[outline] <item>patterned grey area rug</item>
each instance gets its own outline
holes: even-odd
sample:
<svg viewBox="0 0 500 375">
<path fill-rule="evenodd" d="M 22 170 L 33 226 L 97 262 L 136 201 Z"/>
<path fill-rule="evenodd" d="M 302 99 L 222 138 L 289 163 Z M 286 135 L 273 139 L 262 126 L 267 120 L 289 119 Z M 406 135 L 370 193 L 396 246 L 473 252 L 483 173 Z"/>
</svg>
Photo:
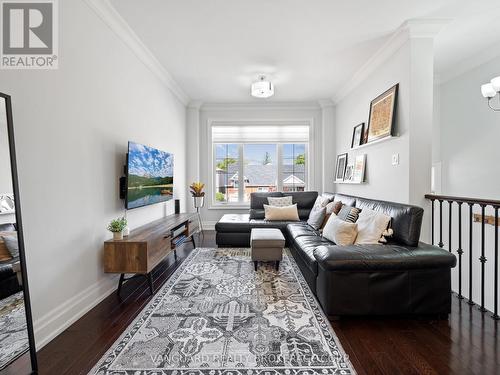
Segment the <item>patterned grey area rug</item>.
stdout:
<svg viewBox="0 0 500 375">
<path fill-rule="evenodd" d="M 250 249 L 195 249 L 99 362 L 90 373 L 100 375 L 302 375 L 356 374 L 331 327 L 306 283 L 292 256 L 286 253 L 278 271 L 274 271 L 274 264 L 260 264 L 256 273 L 250 258 Z"/>
<path fill-rule="evenodd" d="M 0 301 L 0 370 L 7 366 L 13 360 L 28 350 L 28 345 L 27 326 L 24 305 L 23 292 L 19 292 Z"/>
</svg>

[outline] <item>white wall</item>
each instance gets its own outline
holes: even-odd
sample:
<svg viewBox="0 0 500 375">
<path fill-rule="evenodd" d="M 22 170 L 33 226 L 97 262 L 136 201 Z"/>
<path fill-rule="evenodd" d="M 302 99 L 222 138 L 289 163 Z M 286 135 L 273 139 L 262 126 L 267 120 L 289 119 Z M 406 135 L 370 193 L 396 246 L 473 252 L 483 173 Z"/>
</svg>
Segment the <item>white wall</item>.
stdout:
<svg viewBox="0 0 500 375">
<path fill-rule="evenodd" d="M 498 172 L 498 162 L 500 158 L 500 149 L 497 142 L 500 137 L 500 113 L 491 110 L 480 92 L 480 86 L 496 76 L 500 75 L 500 55 L 492 60 L 482 64 L 438 86 L 436 95 L 439 99 L 439 123 L 435 126 L 440 132 L 440 148 L 435 151 L 434 159 L 442 164 L 442 194 L 447 195 L 500 200 L 500 176 Z M 487 260 L 485 278 L 485 303 L 487 309 L 493 310 L 494 260 L 494 226 L 485 225 L 485 253 Z M 480 263 L 478 259 L 481 249 L 481 223 L 473 223 L 473 300 L 480 303 Z M 463 292 L 468 298 L 469 278 L 468 270 L 470 250 L 468 245 L 469 237 L 469 207 L 465 204 L 462 209 L 462 248 L 465 252 L 463 258 Z M 455 255 L 458 248 L 458 207 L 453 205 L 452 218 L 453 235 L 451 247 Z M 443 241 L 445 248 L 449 248 L 448 229 L 448 202 L 443 202 L 444 221 L 443 226 L 444 230 Z M 453 271 L 453 290 L 458 291 L 458 268 Z M 439 238 L 438 216 L 436 212 L 436 243 Z M 488 207 L 485 215 L 494 215 L 493 208 Z M 474 213 L 480 213 L 480 207 L 474 205 Z M 498 97 L 494 104 L 498 105 Z"/>
<path fill-rule="evenodd" d="M 59 69 L 54 71 L 0 71 L 1 89 L 12 96 L 22 206 L 26 243 L 28 268 L 36 337 L 39 346 L 45 343 L 116 288 L 116 276 L 104 274 L 102 268 L 103 241 L 111 236 L 105 229 L 109 220 L 123 214 L 123 203 L 118 196 L 118 179 L 122 173 L 128 139 L 175 153 L 175 193 L 185 205 L 186 187 L 185 108 L 158 79 L 102 20 L 81 0 L 60 1 L 60 54 Z M 173 210 L 173 203 L 150 206 L 129 211 L 128 218 L 132 228 L 158 218 Z"/>
<path fill-rule="evenodd" d="M 314 166 L 311 174 L 309 190 L 316 190 L 321 191 L 323 187 L 323 177 L 322 122 L 321 107 L 317 104 L 272 104 L 264 105 L 206 105 L 200 107 L 198 137 L 189 138 L 188 149 L 194 149 L 199 146 L 199 171 L 192 171 L 192 165 L 187 175 L 192 176 L 199 175 L 199 180 L 209 185 L 211 177 L 208 167 L 208 162 L 211 158 L 211 141 L 208 136 L 209 120 L 217 120 L 221 121 L 234 120 L 242 121 L 247 120 L 312 120 L 314 145 L 310 150 L 310 156 L 313 160 Z M 248 209 L 208 209 L 209 196 L 207 196 L 206 206 L 202 211 L 202 217 L 208 226 L 212 226 L 224 213 L 248 213 Z M 197 134 L 194 130 L 191 134 Z M 329 155 L 328 149 L 325 154 Z"/>
<path fill-rule="evenodd" d="M 433 113 L 433 39 L 427 34 L 415 35 L 410 28 L 392 53 L 387 55 L 374 70 L 339 102 L 337 103 L 335 124 L 336 130 L 336 150 L 338 154 L 349 152 L 348 159 L 352 161 L 356 155 L 363 154 L 367 155 L 365 184 L 337 184 L 337 192 L 356 195 L 364 197 L 413 204 L 424 208 L 424 215 L 420 240 L 428 242 L 430 238 L 430 206 L 424 196 L 431 191 L 431 184 Z M 399 87 L 395 128 L 394 133 L 397 137 L 363 147 L 354 151 L 350 150 L 353 127 L 362 122 L 368 125 L 370 101 L 397 83 Z M 395 153 L 399 155 L 399 165 L 392 165 L 392 157 Z"/>
<path fill-rule="evenodd" d="M 356 185 L 352 184 L 337 184 L 336 192 L 355 195 L 369 198 L 387 200 L 399 202 L 408 202 L 409 196 L 409 149 L 408 145 L 409 131 L 409 96 L 410 74 L 409 70 L 410 58 L 410 44 L 406 43 L 367 79 L 336 105 L 336 134 L 335 138 L 337 154 L 348 152 L 348 162 L 354 160 L 356 155 L 366 153 L 367 157 L 365 184 Z M 397 83 L 399 83 L 398 103 L 395 133 L 398 137 L 351 152 L 350 149 L 353 127 L 363 122 L 368 126 L 370 101 Z M 391 158 L 393 153 L 399 153 L 400 159 L 400 166 L 391 166 Z M 335 160 L 332 160 L 333 168 L 335 168 Z"/>
<path fill-rule="evenodd" d="M 500 148 L 497 143 L 500 136 L 500 114 L 491 110 L 480 92 L 481 84 L 489 82 L 491 78 L 500 75 L 500 56 L 440 85 L 441 108 L 441 147 L 443 190 L 447 194 L 496 199 L 500 199 L 500 174 L 498 174 L 498 162 L 500 158 Z M 497 96 L 494 104 L 500 107 Z"/>
</svg>

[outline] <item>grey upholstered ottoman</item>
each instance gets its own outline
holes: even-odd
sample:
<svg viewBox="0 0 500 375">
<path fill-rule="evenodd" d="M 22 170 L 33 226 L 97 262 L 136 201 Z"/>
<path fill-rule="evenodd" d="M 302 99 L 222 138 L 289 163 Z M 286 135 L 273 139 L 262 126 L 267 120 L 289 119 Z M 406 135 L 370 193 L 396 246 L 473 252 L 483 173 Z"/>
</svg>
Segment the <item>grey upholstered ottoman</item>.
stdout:
<svg viewBox="0 0 500 375">
<path fill-rule="evenodd" d="M 251 245 L 251 257 L 255 265 L 255 270 L 257 270 L 258 261 L 272 261 L 276 262 L 276 269 L 279 269 L 279 263 L 282 259 L 283 250 L 285 243 L 285 239 L 280 229 L 272 228 L 252 228 L 250 241 Z"/>
</svg>

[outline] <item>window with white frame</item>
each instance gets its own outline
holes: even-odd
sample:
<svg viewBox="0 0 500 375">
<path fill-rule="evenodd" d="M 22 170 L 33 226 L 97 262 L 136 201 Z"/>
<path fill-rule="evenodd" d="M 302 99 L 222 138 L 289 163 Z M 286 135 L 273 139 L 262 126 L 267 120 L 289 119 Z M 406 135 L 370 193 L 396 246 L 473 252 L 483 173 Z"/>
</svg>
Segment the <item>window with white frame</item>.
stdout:
<svg viewBox="0 0 500 375">
<path fill-rule="evenodd" d="M 212 125 L 211 130 L 212 137 L 213 163 L 212 169 L 213 193 L 212 201 L 214 205 L 248 205 L 251 192 L 298 191 L 306 191 L 308 186 L 309 148 L 309 125 L 274 125 L 270 126 L 258 125 Z"/>
</svg>

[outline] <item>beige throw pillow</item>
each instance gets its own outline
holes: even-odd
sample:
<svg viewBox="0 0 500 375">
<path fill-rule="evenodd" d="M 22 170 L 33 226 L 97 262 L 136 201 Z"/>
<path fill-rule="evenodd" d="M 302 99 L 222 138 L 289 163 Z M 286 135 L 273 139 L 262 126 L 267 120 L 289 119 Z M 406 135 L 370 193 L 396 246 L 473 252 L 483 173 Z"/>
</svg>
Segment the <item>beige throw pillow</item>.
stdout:
<svg viewBox="0 0 500 375">
<path fill-rule="evenodd" d="M 359 216 L 356 222 L 358 225 L 358 235 L 356 239 L 356 244 L 377 244 L 383 233 L 386 230 L 391 219 L 391 217 L 387 215 L 370 209 L 364 208 L 359 214 Z"/>
<path fill-rule="evenodd" d="M 297 208 L 297 204 L 292 205 L 283 207 L 279 207 L 267 205 L 264 204 L 265 220 L 272 221 L 299 221 L 299 217 Z"/>
<path fill-rule="evenodd" d="M 336 215 L 332 213 L 328 221 L 323 229 L 323 237 L 333 242 L 337 245 L 350 245 L 354 244 L 358 232 L 357 227 L 357 223 L 352 223 L 341 220 Z"/>
</svg>

